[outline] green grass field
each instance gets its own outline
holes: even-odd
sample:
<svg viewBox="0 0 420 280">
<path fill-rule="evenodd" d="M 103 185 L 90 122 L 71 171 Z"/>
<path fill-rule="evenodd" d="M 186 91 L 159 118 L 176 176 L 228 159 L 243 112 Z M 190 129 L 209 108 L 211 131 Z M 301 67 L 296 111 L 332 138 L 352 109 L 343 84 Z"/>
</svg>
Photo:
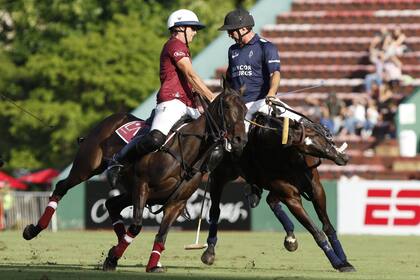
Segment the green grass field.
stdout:
<svg viewBox="0 0 420 280">
<path fill-rule="evenodd" d="M 396 279 L 420 279 L 420 237 L 341 236 L 341 240 L 350 262 L 359 270 L 355 273 L 340 273 L 332 269 L 323 253 L 316 245 L 311 236 L 305 233 L 298 233 L 299 249 L 293 253 L 287 252 L 283 247 L 283 233 L 239 232 L 220 232 L 215 264 L 211 266 L 202 265 L 200 258 L 202 250 L 184 251 L 183 246 L 194 242 L 195 232 L 170 232 L 161 262 L 169 270 L 164 274 L 146 274 L 145 269 L 149 256 L 155 232 L 143 232 L 134 242 L 120 261 L 116 272 L 104 272 L 100 269 L 106 253 L 115 242 L 112 231 L 64 231 L 56 233 L 45 232 L 30 242 L 23 240 L 21 232 L 13 231 L 0 232 L 0 280 L 18 279 L 56 280 L 67 279 L 235 279 Z"/>
</svg>

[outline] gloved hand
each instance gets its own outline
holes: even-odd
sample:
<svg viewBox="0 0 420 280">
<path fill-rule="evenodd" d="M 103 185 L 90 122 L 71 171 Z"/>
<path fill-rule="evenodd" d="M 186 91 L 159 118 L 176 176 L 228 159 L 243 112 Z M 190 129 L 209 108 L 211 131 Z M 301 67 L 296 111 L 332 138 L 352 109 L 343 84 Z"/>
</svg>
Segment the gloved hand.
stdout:
<svg viewBox="0 0 420 280">
<path fill-rule="evenodd" d="M 277 100 L 278 99 L 274 96 L 266 96 L 265 100 L 266 104 L 271 105 L 274 103 L 272 102 Z"/>
</svg>

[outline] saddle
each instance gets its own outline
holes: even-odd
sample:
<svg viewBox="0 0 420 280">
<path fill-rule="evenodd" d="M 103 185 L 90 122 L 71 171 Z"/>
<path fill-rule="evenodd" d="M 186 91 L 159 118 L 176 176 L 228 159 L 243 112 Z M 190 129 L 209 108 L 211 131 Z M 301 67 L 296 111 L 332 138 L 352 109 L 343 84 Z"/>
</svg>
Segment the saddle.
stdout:
<svg viewBox="0 0 420 280">
<path fill-rule="evenodd" d="M 134 137 L 142 137 L 148 134 L 150 130 L 154 117 L 155 110 L 153 110 L 149 118 L 145 120 L 138 119 L 127 123 L 119 127 L 115 132 L 126 144 L 130 142 Z M 175 123 L 171 129 L 171 133 L 167 136 L 166 144 L 167 140 L 172 137 L 173 133 L 177 131 L 180 127 L 194 120 L 188 115 L 185 115 Z"/>
</svg>

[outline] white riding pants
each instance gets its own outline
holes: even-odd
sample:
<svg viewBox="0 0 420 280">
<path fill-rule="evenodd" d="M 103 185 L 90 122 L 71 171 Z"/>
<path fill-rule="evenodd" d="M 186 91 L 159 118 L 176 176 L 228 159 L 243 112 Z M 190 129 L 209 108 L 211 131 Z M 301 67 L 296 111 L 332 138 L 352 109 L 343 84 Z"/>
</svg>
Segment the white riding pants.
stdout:
<svg viewBox="0 0 420 280">
<path fill-rule="evenodd" d="M 245 117 L 246 120 L 252 120 L 253 116 L 256 112 L 262 112 L 269 115 L 271 113 L 272 109 L 271 107 L 266 104 L 265 99 L 261 99 L 255 101 L 249 102 L 245 104 L 248 109 L 248 111 Z M 283 112 L 285 112 L 280 116 L 285 117 L 289 117 L 287 118 L 295 120 L 297 121 L 301 119 L 301 116 L 290 111 L 282 109 L 284 110 L 279 109 Z M 245 129 L 247 133 L 249 130 L 250 123 L 246 121 L 245 122 Z M 277 101 L 281 102 L 286 108 L 291 108 L 290 106 L 283 102 L 279 100 Z"/>
<path fill-rule="evenodd" d="M 157 129 L 165 135 L 167 135 L 174 124 L 183 116 L 187 114 L 194 119 L 196 119 L 201 115 L 198 109 L 189 107 L 178 99 L 174 99 L 172 100 L 163 102 L 158 104 L 155 109 L 155 115 L 152 123 L 151 130 Z"/>
</svg>

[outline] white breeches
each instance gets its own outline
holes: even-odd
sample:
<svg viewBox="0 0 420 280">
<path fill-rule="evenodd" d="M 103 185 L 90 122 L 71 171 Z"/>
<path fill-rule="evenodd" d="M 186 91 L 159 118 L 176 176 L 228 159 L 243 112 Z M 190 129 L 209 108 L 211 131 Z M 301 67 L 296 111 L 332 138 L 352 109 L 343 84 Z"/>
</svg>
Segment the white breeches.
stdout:
<svg viewBox="0 0 420 280">
<path fill-rule="evenodd" d="M 262 112 L 266 114 L 271 114 L 272 108 L 266 104 L 265 99 L 260 99 L 260 100 L 249 102 L 245 104 L 248 109 L 248 111 L 245 118 L 247 120 L 252 120 L 253 116 L 256 112 Z M 290 111 L 282 109 L 281 110 L 280 108 L 281 112 L 285 112 L 280 116 L 284 117 L 288 117 L 289 118 L 297 121 L 301 119 L 301 116 L 298 115 Z M 245 129 L 247 133 L 249 130 L 250 123 L 246 121 L 245 122 Z M 290 106 L 283 102 L 279 100 L 285 107 L 290 108 L 292 108 Z"/>
<path fill-rule="evenodd" d="M 194 119 L 196 119 L 201 115 L 198 109 L 193 108 L 189 107 L 178 99 L 174 99 L 169 101 L 163 102 L 158 104 L 155 109 L 155 115 L 152 123 L 151 130 L 157 129 L 165 135 L 168 135 L 172 127 L 180 118 L 186 114 L 190 116 Z"/>
</svg>

